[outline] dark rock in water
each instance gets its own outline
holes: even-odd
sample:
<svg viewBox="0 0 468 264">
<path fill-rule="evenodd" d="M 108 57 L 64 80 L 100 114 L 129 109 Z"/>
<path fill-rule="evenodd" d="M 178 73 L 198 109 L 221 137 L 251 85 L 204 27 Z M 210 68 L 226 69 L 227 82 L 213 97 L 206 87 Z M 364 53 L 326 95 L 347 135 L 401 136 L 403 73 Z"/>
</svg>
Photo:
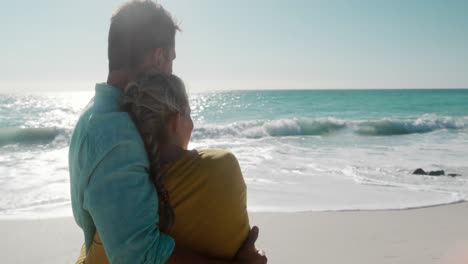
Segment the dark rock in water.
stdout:
<svg viewBox="0 0 468 264">
<path fill-rule="evenodd" d="M 427 174 L 423 169 L 419 168 L 417 169 L 413 172 L 413 174 L 418 175 L 427 175 Z"/>
<path fill-rule="evenodd" d="M 436 176 L 440 176 L 445 175 L 445 171 L 443 170 L 431 171 L 427 172 L 422 169 L 423 168 L 418 168 L 412 173 L 415 175 L 425 175 Z M 450 173 L 446 175 L 452 177 L 462 176 L 460 174 Z"/>
<path fill-rule="evenodd" d="M 433 176 L 438 176 L 445 175 L 445 174 L 444 170 L 439 170 L 437 171 L 431 171 L 427 174 Z"/>
</svg>

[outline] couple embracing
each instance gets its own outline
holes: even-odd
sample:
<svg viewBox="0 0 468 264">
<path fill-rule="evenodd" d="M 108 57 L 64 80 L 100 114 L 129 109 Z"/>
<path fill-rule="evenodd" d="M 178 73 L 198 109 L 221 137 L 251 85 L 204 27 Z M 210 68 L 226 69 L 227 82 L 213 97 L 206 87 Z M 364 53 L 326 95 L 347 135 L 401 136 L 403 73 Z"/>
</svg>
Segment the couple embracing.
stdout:
<svg viewBox="0 0 468 264">
<path fill-rule="evenodd" d="M 150 1 L 131 1 L 121 6 L 112 16 L 108 40 L 109 75 L 106 83 L 96 84 L 95 95 L 82 114 L 75 128 L 70 145 L 69 160 L 72 205 L 74 218 L 83 231 L 86 240 L 76 263 L 267 263 L 267 258 L 254 247 L 259 228 L 250 228 L 246 206 L 246 187 L 236 158 L 228 151 L 216 149 L 188 150 L 188 145 L 193 127 L 188 97 L 182 80 L 172 73 L 172 64 L 175 57 L 175 34 L 179 29 L 169 14 L 162 6 Z"/>
</svg>

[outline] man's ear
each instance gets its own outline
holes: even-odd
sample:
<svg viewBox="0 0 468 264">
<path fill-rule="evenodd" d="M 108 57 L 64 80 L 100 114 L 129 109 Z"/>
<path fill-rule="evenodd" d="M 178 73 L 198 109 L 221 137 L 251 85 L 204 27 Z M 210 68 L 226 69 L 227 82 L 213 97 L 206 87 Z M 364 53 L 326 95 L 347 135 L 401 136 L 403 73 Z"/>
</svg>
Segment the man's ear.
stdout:
<svg viewBox="0 0 468 264">
<path fill-rule="evenodd" d="M 151 62 L 152 66 L 158 70 L 163 66 L 165 61 L 164 52 L 163 48 L 157 48 L 153 50 L 151 57 Z"/>
</svg>

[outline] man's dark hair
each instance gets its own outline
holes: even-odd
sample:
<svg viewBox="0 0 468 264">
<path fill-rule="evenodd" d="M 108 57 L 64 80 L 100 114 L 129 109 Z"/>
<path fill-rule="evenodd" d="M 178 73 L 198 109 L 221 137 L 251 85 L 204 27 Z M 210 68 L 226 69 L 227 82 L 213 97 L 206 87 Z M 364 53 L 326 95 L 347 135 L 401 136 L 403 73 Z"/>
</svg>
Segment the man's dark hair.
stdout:
<svg viewBox="0 0 468 264">
<path fill-rule="evenodd" d="M 149 0 L 141 1 L 133 0 L 122 5 L 112 16 L 108 39 L 108 49 L 109 71 L 118 70 L 134 71 L 142 65 L 146 56 L 156 48 L 162 48 L 166 51 L 175 46 L 175 33 L 179 28 L 169 13 L 160 5 Z"/>
</svg>

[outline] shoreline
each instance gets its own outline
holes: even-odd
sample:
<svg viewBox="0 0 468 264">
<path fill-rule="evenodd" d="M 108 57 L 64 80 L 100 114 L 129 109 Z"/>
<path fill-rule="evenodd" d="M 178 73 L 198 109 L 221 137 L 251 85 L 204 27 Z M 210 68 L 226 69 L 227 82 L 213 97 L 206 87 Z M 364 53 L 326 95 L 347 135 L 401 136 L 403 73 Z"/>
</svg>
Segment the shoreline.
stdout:
<svg viewBox="0 0 468 264">
<path fill-rule="evenodd" d="M 294 211 L 256 210 L 248 210 L 248 214 L 294 214 L 313 213 L 317 213 L 350 212 L 376 212 L 387 211 L 391 212 L 396 211 L 416 210 L 437 207 L 441 207 L 459 204 L 462 203 L 468 203 L 468 200 L 463 199 L 455 201 L 446 203 L 424 205 L 420 206 L 398 208 L 382 209 L 348 209 L 312 210 Z M 62 212 L 62 213 L 48 215 L 43 216 L 39 216 L 32 214 L 25 213 L 21 214 L 0 215 L 0 223 L 3 221 L 17 221 L 40 220 L 45 220 L 73 218 L 72 211 L 70 207 L 70 210 L 58 210 Z M 67 213 L 63 213 L 65 211 L 70 211 Z M 71 203 L 69 206 L 71 207 Z"/>
<path fill-rule="evenodd" d="M 457 263 L 447 259 L 457 256 L 462 251 L 468 253 L 468 229 L 465 224 L 468 217 L 468 202 L 434 206 L 424 208 L 396 210 L 345 211 L 282 213 L 249 212 L 251 225 L 257 225 L 261 228 L 257 247 L 266 251 L 270 263 L 413 263 Z M 0 241 L 0 257 L 4 263 L 74 263 L 83 242 L 82 232 L 71 216 L 46 219 L 0 219 L 0 231 L 7 238 Z"/>
</svg>

